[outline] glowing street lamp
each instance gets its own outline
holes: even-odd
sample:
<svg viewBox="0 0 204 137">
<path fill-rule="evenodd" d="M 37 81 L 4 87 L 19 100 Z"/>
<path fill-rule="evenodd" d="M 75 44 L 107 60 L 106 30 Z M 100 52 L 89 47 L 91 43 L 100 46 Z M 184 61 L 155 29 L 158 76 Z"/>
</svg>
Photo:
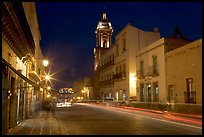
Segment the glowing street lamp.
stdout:
<svg viewBox="0 0 204 137">
<path fill-rule="evenodd" d="M 48 60 L 43 60 L 43 64 L 46 68 L 48 66 L 49 62 Z"/>
<path fill-rule="evenodd" d="M 52 88 L 49 86 L 46 88 L 49 90 Z"/>
<path fill-rule="evenodd" d="M 51 94 L 49 92 L 47 95 L 47 98 L 51 97 Z"/>
<path fill-rule="evenodd" d="M 45 78 L 46 80 L 50 80 L 50 76 L 48 75 L 46 75 Z"/>
</svg>

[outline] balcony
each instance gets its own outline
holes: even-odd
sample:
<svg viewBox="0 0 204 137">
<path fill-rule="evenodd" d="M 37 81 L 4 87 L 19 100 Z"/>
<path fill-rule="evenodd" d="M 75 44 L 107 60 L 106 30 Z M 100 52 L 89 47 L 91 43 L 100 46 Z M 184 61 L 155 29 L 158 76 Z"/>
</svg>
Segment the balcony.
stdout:
<svg viewBox="0 0 204 137">
<path fill-rule="evenodd" d="M 196 104 L 196 92 L 195 91 L 191 92 L 190 91 L 186 91 L 185 93 L 184 91 L 184 101 L 185 103 Z"/>
<path fill-rule="evenodd" d="M 114 83 L 113 79 L 109 79 L 109 80 L 102 81 L 100 82 L 100 86 L 109 85 L 113 85 Z"/>
<path fill-rule="evenodd" d="M 152 66 L 148 67 L 148 70 L 147 75 L 154 77 L 155 76 L 159 76 L 158 65 L 154 66 Z"/>
<path fill-rule="evenodd" d="M 125 79 L 126 75 L 126 73 L 125 72 L 122 72 L 114 74 L 113 79 L 116 80 L 120 80 Z"/>
<path fill-rule="evenodd" d="M 103 70 L 109 67 L 114 65 L 114 60 L 112 60 L 106 63 L 100 67 L 100 70 Z"/>
<path fill-rule="evenodd" d="M 40 69 L 34 65 L 33 64 L 30 66 L 30 70 L 29 75 L 34 78 L 38 81 L 40 81 Z"/>
</svg>

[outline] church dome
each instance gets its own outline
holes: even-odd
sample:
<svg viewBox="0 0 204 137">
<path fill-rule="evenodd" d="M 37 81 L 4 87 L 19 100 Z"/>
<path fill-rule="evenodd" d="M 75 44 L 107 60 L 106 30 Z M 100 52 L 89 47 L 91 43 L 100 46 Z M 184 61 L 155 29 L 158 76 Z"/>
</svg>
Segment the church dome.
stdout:
<svg viewBox="0 0 204 137">
<path fill-rule="evenodd" d="M 98 29 L 112 29 L 111 24 L 106 17 L 106 13 L 103 13 L 102 18 L 99 22 L 97 28 Z"/>
</svg>

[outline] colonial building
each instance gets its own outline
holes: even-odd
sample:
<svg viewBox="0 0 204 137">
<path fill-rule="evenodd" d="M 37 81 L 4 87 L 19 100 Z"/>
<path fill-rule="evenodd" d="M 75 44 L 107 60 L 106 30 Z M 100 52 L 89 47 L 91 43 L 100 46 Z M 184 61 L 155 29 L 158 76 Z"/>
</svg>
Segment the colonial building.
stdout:
<svg viewBox="0 0 204 137">
<path fill-rule="evenodd" d="M 107 98 L 115 98 L 115 94 L 114 81 L 114 59 L 115 61 L 114 57 L 115 47 L 114 45 L 112 46 L 103 54 L 101 54 L 100 61 L 100 73 L 99 88 L 100 86 L 99 93 L 100 97 L 102 97 L 102 99 Z"/>
<path fill-rule="evenodd" d="M 135 27 L 130 24 L 128 24 L 116 35 L 115 39 L 116 43 L 115 53 L 114 68 L 114 77 L 113 75 L 114 81 L 114 85 L 116 93 L 116 100 L 118 101 L 135 100 L 137 95 L 136 90 L 136 84 L 134 80 L 134 78 L 136 75 L 136 67 L 137 69 L 136 62 L 136 58 L 135 58 L 137 51 L 145 47 L 149 44 L 159 39 L 160 39 L 160 34 L 156 28 L 151 32 L 141 30 Z"/>
<path fill-rule="evenodd" d="M 137 73 L 136 77 L 137 93 L 138 93 L 137 100 L 141 102 L 150 102 L 161 103 L 165 103 L 167 102 L 166 81 L 166 68 L 165 63 L 166 65 L 165 54 L 169 51 L 182 46 L 189 42 L 187 41 L 182 39 L 170 38 L 162 38 L 157 41 L 138 51 L 136 55 L 136 65 Z"/>
<path fill-rule="evenodd" d="M 137 98 L 138 102 L 143 103 L 141 102 L 157 105 L 161 103 L 167 105 L 166 107 L 169 111 L 197 113 L 202 113 L 202 83 L 202 76 L 201 78 L 202 70 L 202 62 L 201 64 L 202 56 L 202 39 L 191 42 L 182 38 L 162 38 L 157 41 L 138 51 L 136 55 L 136 65 L 137 73 L 136 78 L 137 92 L 138 94 Z"/>
<path fill-rule="evenodd" d="M 189 43 L 181 47 L 174 50 L 170 51 L 165 54 L 165 58 L 166 64 L 165 62 L 166 72 L 166 86 L 167 94 L 166 92 L 167 102 L 170 104 L 174 107 L 175 111 L 177 111 L 185 109 L 185 111 L 191 111 L 191 113 L 198 112 L 202 113 L 202 38 L 197 40 Z"/>
<path fill-rule="evenodd" d="M 43 88 L 42 75 L 44 75 L 42 60 L 43 57 L 41 51 L 40 47 L 39 42 L 41 38 L 39 30 L 38 23 L 35 6 L 35 2 L 3 2 L 2 5 L 2 134 L 6 134 L 9 130 L 13 128 L 18 124 L 24 119 L 32 116 L 32 108 L 31 106 L 32 102 L 36 100 L 36 98 L 42 98 Z"/>
<path fill-rule="evenodd" d="M 106 13 L 104 13 L 103 12 L 102 17 L 97 26 L 97 28 L 95 32 L 96 36 L 96 47 L 94 49 L 94 97 L 98 99 L 101 97 L 99 85 L 100 81 L 100 66 L 104 65 L 102 64 L 101 63 L 101 58 L 102 54 L 107 51 L 111 46 L 112 48 L 112 37 L 113 29 L 110 22 L 108 20 L 106 16 Z"/>
<path fill-rule="evenodd" d="M 115 40 L 116 41 L 114 45 L 111 42 L 111 38 L 113 30 L 110 23 L 107 19 L 104 12 L 102 18 L 97 27 L 96 34 L 96 48 L 94 48 L 94 88 L 94 93 L 97 93 L 97 98 L 103 99 L 104 98 L 112 98 L 118 102 L 130 100 L 128 99 L 132 98 L 136 98 L 136 83 L 132 80 L 136 74 L 136 67 L 135 69 L 136 61 L 135 57 L 137 50 L 141 49 L 151 43 L 161 38 L 157 28 L 156 28 L 151 32 L 146 32 L 136 28 L 130 24 L 128 24 L 116 35 Z"/>
</svg>

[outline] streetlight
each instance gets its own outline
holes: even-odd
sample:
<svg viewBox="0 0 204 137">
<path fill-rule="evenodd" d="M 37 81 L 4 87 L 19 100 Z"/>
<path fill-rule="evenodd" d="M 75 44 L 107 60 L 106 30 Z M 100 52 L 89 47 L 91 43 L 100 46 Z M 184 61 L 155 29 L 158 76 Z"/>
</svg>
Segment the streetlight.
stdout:
<svg viewBox="0 0 204 137">
<path fill-rule="evenodd" d="M 49 90 L 52 88 L 49 86 L 46 88 Z"/>
<path fill-rule="evenodd" d="M 43 60 L 43 64 L 46 68 L 48 66 L 49 62 L 48 60 Z"/>
<path fill-rule="evenodd" d="M 46 80 L 50 80 L 50 76 L 48 75 L 46 75 L 45 78 Z"/>
<path fill-rule="evenodd" d="M 45 58 L 42 62 L 44 67 L 47 67 L 49 63 L 50 62 L 46 59 Z M 50 76 L 48 75 L 45 76 L 46 84 L 47 86 L 47 81 L 51 80 L 50 79 Z M 44 89 L 43 93 L 43 97 L 44 99 L 46 92 L 45 94 L 46 91 Z M 49 90 L 49 89 L 48 88 L 48 90 Z"/>
<path fill-rule="evenodd" d="M 49 92 L 47 95 L 47 98 L 51 97 L 51 94 Z"/>
</svg>

